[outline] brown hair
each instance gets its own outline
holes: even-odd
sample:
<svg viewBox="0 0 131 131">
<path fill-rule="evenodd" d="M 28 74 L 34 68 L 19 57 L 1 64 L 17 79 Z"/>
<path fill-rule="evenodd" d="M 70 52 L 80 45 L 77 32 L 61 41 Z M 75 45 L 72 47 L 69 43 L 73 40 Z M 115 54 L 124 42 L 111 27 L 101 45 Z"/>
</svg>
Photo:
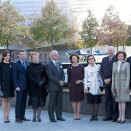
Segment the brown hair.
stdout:
<svg viewBox="0 0 131 131">
<path fill-rule="evenodd" d="M 75 54 L 71 54 L 69 58 L 71 62 L 72 63 L 73 63 L 72 58 L 74 56 L 78 57 L 77 58 L 77 62 L 79 63 L 79 60 L 80 58 L 77 54 L 73 53 Z"/>
<path fill-rule="evenodd" d="M 37 52 L 33 52 L 31 53 L 30 54 L 32 60 L 33 58 L 34 55 L 39 56 L 39 53 Z"/>
<path fill-rule="evenodd" d="M 124 55 L 124 59 L 125 59 L 127 55 L 126 56 L 126 52 L 122 51 L 118 51 L 116 54 L 116 61 L 118 61 L 118 56 L 119 54 L 123 54 Z"/>
<path fill-rule="evenodd" d="M 25 52 L 25 50 L 19 50 L 19 55 L 20 53 L 21 52 Z"/>
<path fill-rule="evenodd" d="M 87 64 L 89 64 L 88 59 L 89 61 L 89 57 L 93 57 L 95 61 L 96 61 L 95 57 L 92 55 L 88 55 L 87 58 Z"/>
<path fill-rule="evenodd" d="M 3 62 L 5 57 L 9 54 L 10 54 L 8 50 L 7 50 L 2 53 L 2 57 L 1 62 Z M 9 62 L 11 62 L 11 59 L 9 59 Z"/>
</svg>

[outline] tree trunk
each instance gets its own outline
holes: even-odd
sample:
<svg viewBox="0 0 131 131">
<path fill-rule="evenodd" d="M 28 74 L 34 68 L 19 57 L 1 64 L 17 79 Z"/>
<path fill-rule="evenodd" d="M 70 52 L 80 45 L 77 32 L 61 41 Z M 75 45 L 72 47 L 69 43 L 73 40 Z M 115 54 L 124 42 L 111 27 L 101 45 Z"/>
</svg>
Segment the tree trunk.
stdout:
<svg viewBox="0 0 131 131">
<path fill-rule="evenodd" d="M 118 43 L 117 45 L 117 53 L 118 51 Z"/>
<path fill-rule="evenodd" d="M 51 46 L 51 52 L 54 48 L 54 45 L 52 41 Z"/>
<path fill-rule="evenodd" d="M 7 49 L 9 49 L 9 44 L 7 39 L 6 44 Z"/>
<path fill-rule="evenodd" d="M 92 45 L 91 47 L 91 55 L 92 53 Z"/>
<path fill-rule="evenodd" d="M 51 51 L 54 50 L 54 44 L 53 35 L 51 35 Z"/>
<path fill-rule="evenodd" d="M 123 43 L 123 51 L 125 51 L 125 48 Z"/>
</svg>

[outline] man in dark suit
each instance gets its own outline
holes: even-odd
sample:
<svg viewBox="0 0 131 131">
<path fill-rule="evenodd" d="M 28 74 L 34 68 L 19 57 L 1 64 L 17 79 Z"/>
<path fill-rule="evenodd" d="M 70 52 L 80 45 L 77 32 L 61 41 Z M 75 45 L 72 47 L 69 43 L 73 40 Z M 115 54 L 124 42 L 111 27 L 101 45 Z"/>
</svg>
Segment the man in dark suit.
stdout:
<svg viewBox="0 0 131 131">
<path fill-rule="evenodd" d="M 55 50 L 53 50 L 50 54 L 51 59 L 49 63 L 47 64 L 46 69 L 49 81 L 48 80 L 48 84 L 49 98 L 50 96 L 49 100 L 48 111 L 49 118 L 51 122 L 56 122 L 54 114 L 54 109 L 56 113 L 57 120 L 64 121 L 66 120 L 63 118 L 62 117 L 62 90 L 63 92 L 62 86 L 64 85 L 64 81 L 65 77 L 64 78 L 64 73 L 61 63 L 60 63 L 56 60 L 58 60 L 58 52 Z"/>
<path fill-rule="evenodd" d="M 16 91 L 16 103 L 15 112 L 16 122 L 21 123 L 23 122 L 21 121 L 28 121 L 30 120 L 26 118 L 25 115 L 26 102 L 27 98 L 27 63 L 25 61 L 26 56 L 26 52 L 22 50 L 20 50 L 19 53 L 19 59 L 15 64 L 14 62 L 13 75 L 14 84 Z"/>
<path fill-rule="evenodd" d="M 106 102 L 105 103 L 106 115 L 108 115 L 104 118 L 102 119 L 105 121 L 112 120 L 112 122 L 115 122 L 117 120 L 119 112 L 118 111 L 118 102 L 117 104 L 112 96 L 111 86 L 112 82 L 112 68 L 113 64 L 116 60 L 114 54 L 115 51 L 113 46 L 109 46 L 111 47 L 108 47 L 108 56 L 103 58 L 101 65 L 100 72 L 101 76 L 103 80 L 103 84 L 105 91 Z"/>
<path fill-rule="evenodd" d="M 130 77 L 131 75 L 131 56 L 127 58 L 127 62 L 129 62 L 130 66 Z M 131 88 L 131 78 L 130 80 L 130 90 Z"/>
</svg>

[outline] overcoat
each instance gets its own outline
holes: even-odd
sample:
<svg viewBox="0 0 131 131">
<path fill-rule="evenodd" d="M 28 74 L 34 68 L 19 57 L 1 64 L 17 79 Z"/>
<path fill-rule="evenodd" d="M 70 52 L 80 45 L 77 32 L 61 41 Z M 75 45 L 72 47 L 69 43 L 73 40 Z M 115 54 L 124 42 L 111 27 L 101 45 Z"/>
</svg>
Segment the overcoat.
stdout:
<svg viewBox="0 0 131 131">
<path fill-rule="evenodd" d="M 128 62 L 124 61 L 122 61 L 119 72 L 117 71 L 118 65 L 118 61 L 114 63 L 113 62 L 112 77 L 112 89 L 115 90 L 116 90 L 115 99 L 116 102 L 129 102 L 130 100 L 130 92 L 129 88 L 130 78 L 130 67 Z M 126 88 L 127 92 L 124 92 L 124 91 Z"/>
</svg>

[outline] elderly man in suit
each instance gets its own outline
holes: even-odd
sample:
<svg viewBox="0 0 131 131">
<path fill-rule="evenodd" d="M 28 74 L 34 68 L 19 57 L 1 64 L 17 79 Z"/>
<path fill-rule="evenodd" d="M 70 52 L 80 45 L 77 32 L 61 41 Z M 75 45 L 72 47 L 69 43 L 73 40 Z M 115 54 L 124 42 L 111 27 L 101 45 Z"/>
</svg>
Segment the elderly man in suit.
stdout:
<svg viewBox="0 0 131 131">
<path fill-rule="evenodd" d="M 16 91 L 16 103 L 15 112 L 16 122 L 18 123 L 22 123 L 22 121 L 30 121 L 30 119 L 27 119 L 25 116 L 26 101 L 27 99 L 27 63 L 25 62 L 26 54 L 24 50 L 20 50 L 19 53 L 19 59 L 15 64 L 14 62 L 13 75 L 14 84 Z"/>
<path fill-rule="evenodd" d="M 47 64 L 46 69 L 49 81 L 48 82 L 49 99 L 48 112 L 49 118 L 51 122 L 57 122 L 54 115 L 54 109 L 56 113 L 57 120 L 64 121 L 66 120 L 63 118 L 62 117 L 62 90 L 63 92 L 62 86 L 64 85 L 64 81 L 65 77 L 64 78 L 64 73 L 61 63 L 58 62 L 58 52 L 56 50 L 52 50 L 54 51 L 51 51 L 50 55 L 51 59 L 49 63 Z"/>
<path fill-rule="evenodd" d="M 111 87 L 112 83 L 111 85 L 112 81 L 112 67 L 114 62 L 116 61 L 114 53 L 115 51 L 113 46 L 109 46 L 108 49 L 108 56 L 103 58 L 101 65 L 100 72 L 101 76 L 103 80 L 103 85 L 105 89 L 105 94 L 106 100 L 105 105 L 106 113 L 106 117 L 102 119 L 104 120 L 102 121 L 107 121 L 112 120 L 112 122 L 115 122 L 117 119 L 119 114 L 118 109 L 118 102 L 117 104 L 112 96 Z"/>
</svg>

